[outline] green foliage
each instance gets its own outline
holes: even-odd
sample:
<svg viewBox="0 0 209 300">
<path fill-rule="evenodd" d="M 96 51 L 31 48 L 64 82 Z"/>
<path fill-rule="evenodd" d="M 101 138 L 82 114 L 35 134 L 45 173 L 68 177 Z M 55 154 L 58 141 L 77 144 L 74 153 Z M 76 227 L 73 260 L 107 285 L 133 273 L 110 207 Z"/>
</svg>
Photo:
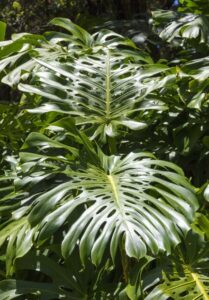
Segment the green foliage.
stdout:
<svg viewBox="0 0 209 300">
<path fill-rule="evenodd" d="M 5 36 L 6 28 L 6 23 L 0 21 L 0 41 L 4 40 Z"/>
<path fill-rule="evenodd" d="M 209 14 L 209 10 L 208 1 L 206 0 L 179 0 L 180 4 L 179 11 L 188 12 L 199 14 L 203 14 L 207 15 Z"/>
<path fill-rule="evenodd" d="M 101 25 L 105 21 L 126 19 L 130 20 L 138 14 L 144 15 L 148 13 L 150 9 L 155 9 L 160 8 L 164 5 L 170 6 L 172 1 L 168 0 L 161 1 L 157 0 L 150 1 L 142 0 L 85 0 L 32 0 L 28 1 L 24 0 L 1 0 L 0 7 L 0 19 L 4 21 L 8 24 L 8 34 L 19 32 L 25 32 L 42 33 L 51 19 L 58 16 L 61 17 L 65 17 L 69 18 L 83 26 L 91 30 L 95 26 Z M 134 30 L 133 26 L 131 30 Z"/>
<path fill-rule="evenodd" d="M 175 13 L 169 13 L 166 11 L 157 11 L 152 14 L 156 22 L 161 22 L 163 19 L 163 22 L 168 22 L 171 18 L 175 20 L 168 26 L 160 33 L 160 37 L 165 40 L 169 42 L 173 41 L 175 39 L 181 39 L 183 43 L 189 40 L 196 40 L 201 43 L 206 43 L 207 45 L 208 40 L 208 36 L 209 20 L 207 16 L 201 15 L 188 14 L 183 16 Z"/>
<path fill-rule="evenodd" d="M 208 244 L 199 236 L 195 235 L 190 232 L 187 237 L 184 243 L 181 247 L 179 247 L 174 256 L 167 259 L 166 257 L 162 263 L 161 262 L 163 283 L 157 285 L 154 289 L 145 299 L 170 299 L 171 296 L 173 300 L 174 299 L 208 299 L 209 292 L 208 283 L 209 272 L 208 263 L 209 257 L 208 248 Z"/>
<path fill-rule="evenodd" d="M 66 18 L 56 18 L 51 21 L 52 25 L 63 29 L 66 33 L 51 31 L 42 35 L 30 34 L 14 34 L 11 40 L 0 43 L 0 66 L 2 82 L 21 92 L 20 102 L 12 107 L 5 103 L 0 106 L 1 121 L 0 146 L 2 150 L 1 158 L 0 195 L 0 299 L 135 299 L 209 299 L 208 246 L 209 231 L 208 204 L 208 146 L 209 129 L 208 116 L 208 57 L 204 55 L 208 48 L 208 16 L 162 12 L 153 14 L 155 28 L 169 48 L 173 50 L 171 60 L 155 61 L 145 52 L 137 48 L 132 41 L 107 29 L 91 34 Z"/>
</svg>

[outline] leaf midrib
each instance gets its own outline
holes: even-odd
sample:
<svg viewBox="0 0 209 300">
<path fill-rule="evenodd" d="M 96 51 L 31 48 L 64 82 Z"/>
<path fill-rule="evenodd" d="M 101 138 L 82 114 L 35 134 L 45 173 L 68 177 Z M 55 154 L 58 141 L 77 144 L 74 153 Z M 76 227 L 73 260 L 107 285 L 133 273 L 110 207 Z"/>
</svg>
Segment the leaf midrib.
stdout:
<svg viewBox="0 0 209 300">
<path fill-rule="evenodd" d="M 209 296 L 208 296 L 204 286 L 200 279 L 199 278 L 198 274 L 197 273 L 193 273 L 192 271 L 191 275 L 195 282 L 198 288 L 201 293 L 202 297 L 203 295 L 204 300 L 209 300 Z"/>
<path fill-rule="evenodd" d="M 121 208 L 120 202 L 117 189 L 114 179 L 112 175 L 107 175 L 109 181 L 114 195 L 114 197 L 116 201 L 117 206 L 120 208 Z"/>
<path fill-rule="evenodd" d="M 105 83 L 106 93 L 106 114 L 107 118 L 108 118 L 110 114 L 110 110 L 111 94 L 111 90 L 110 73 L 110 55 L 109 50 L 107 50 L 106 65 L 106 79 Z"/>
</svg>

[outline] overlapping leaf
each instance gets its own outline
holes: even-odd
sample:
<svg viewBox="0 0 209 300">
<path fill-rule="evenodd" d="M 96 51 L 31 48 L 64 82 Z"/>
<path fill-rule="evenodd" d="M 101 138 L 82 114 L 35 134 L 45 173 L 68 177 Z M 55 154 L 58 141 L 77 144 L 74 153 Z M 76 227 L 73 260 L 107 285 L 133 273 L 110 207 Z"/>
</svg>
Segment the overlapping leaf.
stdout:
<svg viewBox="0 0 209 300">
<path fill-rule="evenodd" d="M 61 18 L 55 18 L 49 23 L 52 25 L 58 26 L 68 31 L 68 33 L 54 32 L 47 32 L 42 35 L 28 34 L 29 33 L 14 34 L 11 41 L 5 41 L 0 43 L 0 69 L 1 77 L 3 77 L 2 82 L 13 87 L 21 81 L 25 81 L 31 74 L 32 70 L 37 71 L 41 68 L 33 58 L 38 57 L 46 61 L 52 62 L 55 61 L 67 61 L 76 54 L 79 55 L 84 51 L 89 51 L 93 46 L 98 47 L 108 45 L 111 49 L 119 46 L 125 46 L 131 49 L 137 48 L 133 42 L 115 33 L 108 31 L 101 32 L 91 35 L 82 28 L 67 19 Z M 141 51 L 141 53 L 144 57 L 145 60 L 153 61 L 148 55 Z"/>
<path fill-rule="evenodd" d="M 163 269 L 163 283 L 158 285 L 145 299 L 147 300 L 156 299 L 163 300 L 170 299 L 183 299 L 194 300 L 198 299 L 209 300 L 209 273 L 208 260 L 209 262 L 208 244 L 204 242 L 201 237 L 190 233 L 186 240 L 185 244 L 181 249 L 175 258 L 167 260 L 167 264 Z"/>
<path fill-rule="evenodd" d="M 95 264 L 99 263 L 103 256 L 105 249 L 109 248 L 113 261 L 122 240 L 125 244 L 125 250 L 128 256 L 138 258 L 142 257 L 148 253 L 157 253 L 161 251 L 170 252 L 172 247 L 180 242 L 182 233 L 187 231 L 194 212 L 197 207 L 197 202 L 192 189 L 190 185 L 184 177 L 181 170 L 173 164 L 155 159 L 151 154 L 141 153 L 130 153 L 127 157 L 113 156 L 107 157 L 100 151 L 98 156 L 95 160 L 96 164 L 78 165 L 72 164 L 65 167 L 62 163 L 59 169 L 59 155 L 57 161 L 51 160 L 50 166 L 55 165 L 55 171 L 43 165 L 45 160 L 50 158 L 43 154 L 35 157 L 29 153 L 22 154 L 23 164 L 21 168 L 30 174 L 29 179 L 36 180 L 36 176 L 42 173 L 43 179 L 52 174 L 62 174 L 66 176 L 60 181 L 54 181 L 54 188 L 41 192 L 37 196 L 29 214 L 29 221 L 32 227 L 38 225 L 39 241 L 44 240 L 51 237 L 58 229 L 65 228 L 66 232 L 62 245 L 63 254 L 66 258 L 79 242 L 81 260 L 85 261 L 90 256 Z M 74 213 L 78 209 L 80 215 L 72 222 Z M 37 145 L 43 150 L 43 144 Z"/>
<path fill-rule="evenodd" d="M 135 130 L 143 129 L 148 125 L 136 116 L 133 120 L 133 114 L 140 110 L 153 109 L 159 109 L 163 110 L 166 106 L 159 102 L 147 104 L 146 108 L 140 107 L 140 103 L 146 94 L 160 87 L 165 84 L 152 77 L 166 71 L 167 67 L 163 65 L 147 65 L 132 63 L 132 58 L 131 53 L 122 53 L 106 48 L 91 54 L 84 55 L 68 63 L 48 63 L 40 60 L 36 60 L 47 70 L 35 74 L 34 80 L 36 85 L 19 84 L 19 89 L 24 92 L 35 94 L 43 97 L 42 106 L 28 111 L 38 113 L 44 113 L 52 111 L 70 115 L 75 117 L 76 124 L 84 127 L 90 134 L 92 139 L 99 136 L 102 141 L 106 141 L 106 136 L 113 137 L 117 135 L 120 128 L 125 127 Z"/>
<path fill-rule="evenodd" d="M 113 269 L 108 262 L 102 266 L 98 273 L 98 269 L 89 262 L 84 269 L 82 265 L 81 265 L 78 253 L 74 253 L 70 259 L 63 261 L 59 252 L 59 245 L 53 244 L 47 249 L 34 251 L 33 250 L 23 257 L 18 259 L 15 264 L 15 268 L 18 274 L 27 274 L 29 280 L 19 277 L 19 279 L 8 279 L 0 281 L 0 293 L 1 299 L 9 300 L 21 296 L 20 299 L 38 299 L 42 300 L 57 299 L 81 300 L 90 299 L 94 300 L 101 299 L 110 299 L 117 298 L 119 293 L 120 285 L 116 280 L 110 283 L 110 277 L 112 280 Z M 56 253 L 50 250 L 50 248 L 56 249 Z M 37 278 L 38 276 L 42 278 L 41 283 Z"/>
<path fill-rule="evenodd" d="M 183 42 L 186 40 L 195 39 L 201 43 L 208 43 L 208 30 L 209 22 L 207 17 L 203 15 L 198 15 L 187 13 L 189 14 L 176 14 L 172 12 L 164 11 L 157 11 L 153 13 L 153 17 L 156 23 L 164 23 L 166 20 L 171 23 L 166 24 L 165 28 L 160 32 L 160 37 L 165 40 L 169 42 L 173 41 L 175 39 L 179 39 Z"/>
</svg>

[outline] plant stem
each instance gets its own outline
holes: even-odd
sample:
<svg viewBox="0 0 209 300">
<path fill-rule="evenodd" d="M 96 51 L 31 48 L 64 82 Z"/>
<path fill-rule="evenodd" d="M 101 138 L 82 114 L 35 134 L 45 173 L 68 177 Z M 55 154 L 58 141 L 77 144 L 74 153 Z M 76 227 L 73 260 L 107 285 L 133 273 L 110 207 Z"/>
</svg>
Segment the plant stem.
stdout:
<svg viewBox="0 0 209 300">
<path fill-rule="evenodd" d="M 129 260 L 124 250 L 124 242 L 122 242 L 122 244 L 120 246 L 121 259 L 123 272 L 123 278 L 126 284 L 127 285 L 129 281 Z"/>
<path fill-rule="evenodd" d="M 111 137 L 108 137 L 108 143 L 109 151 L 110 155 L 116 154 L 117 152 L 116 139 Z"/>
</svg>

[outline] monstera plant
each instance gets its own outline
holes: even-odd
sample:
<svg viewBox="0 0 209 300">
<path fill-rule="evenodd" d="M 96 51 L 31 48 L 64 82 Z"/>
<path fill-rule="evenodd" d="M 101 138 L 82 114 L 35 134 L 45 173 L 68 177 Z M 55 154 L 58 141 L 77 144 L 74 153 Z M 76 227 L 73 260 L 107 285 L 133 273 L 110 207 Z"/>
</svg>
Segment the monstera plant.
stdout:
<svg viewBox="0 0 209 300">
<path fill-rule="evenodd" d="M 192 131 L 195 125 L 197 138 L 208 147 L 208 124 L 206 120 L 199 125 L 199 119 L 208 111 L 207 96 L 208 84 L 206 71 L 207 59 L 190 62 L 184 61 L 177 67 L 174 62 L 154 62 L 148 54 L 137 48 L 132 41 L 108 30 L 103 30 L 92 35 L 66 19 L 56 18 L 50 23 L 64 29 L 67 33 L 49 32 L 39 36 L 27 34 L 15 35 L 12 40 L 0 43 L 0 65 L 2 82 L 21 92 L 21 99 L 15 110 L 2 107 L 1 163 L 0 212 L 0 299 L 132 299 L 209 299 L 208 244 L 207 189 L 205 185 L 198 189 L 191 184 L 196 181 L 186 169 L 191 178 L 186 178 L 183 169 L 182 156 L 189 162 L 193 154 Z M 202 146 L 198 153 L 206 153 Z M 183 134 L 189 131 L 189 138 Z M 198 90 L 193 89 L 196 83 Z"/>
</svg>

